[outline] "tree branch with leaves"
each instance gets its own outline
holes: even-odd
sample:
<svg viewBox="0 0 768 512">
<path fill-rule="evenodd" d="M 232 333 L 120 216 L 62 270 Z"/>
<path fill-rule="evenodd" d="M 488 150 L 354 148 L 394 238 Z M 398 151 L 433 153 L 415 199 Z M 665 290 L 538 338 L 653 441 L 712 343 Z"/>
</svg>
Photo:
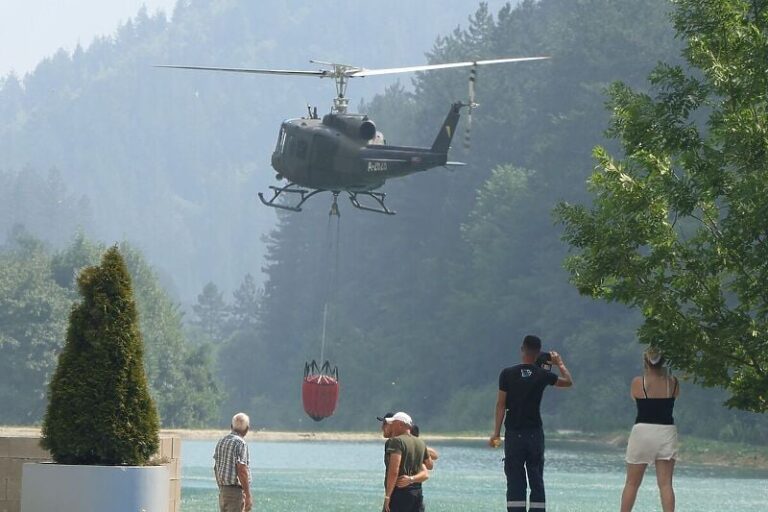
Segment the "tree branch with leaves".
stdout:
<svg viewBox="0 0 768 512">
<path fill-rule="evenodd" d="M 572 281 L 582 294 L 630 305 L 642 311 L 645 320 L 638 333 L 641 342 L 661 349 L 675 366 L 706 386 L 721 386 L 731 393 L 726 405 L 759 413 L 768 411 L 768 245 L 766 239 L 768 213 L 768 0 L 731 0 L 707 1 L 677 0 L 673 19 L 678 36 L 686 40 L 687 69 L 660 64 L 649 77 L 655 94 L 641 94 L 618 82 L 608 89 L 612 120 L 608 133 L 623 144 L 623 157 L 613 157 L 600 146 L 593 151 L 597 163 L 587 185 L 595 199 L 590 206 L 561 203 L 555 211 L 565 228 L 564 239 L 575 249 L 566 262 Z"/>
</svg>

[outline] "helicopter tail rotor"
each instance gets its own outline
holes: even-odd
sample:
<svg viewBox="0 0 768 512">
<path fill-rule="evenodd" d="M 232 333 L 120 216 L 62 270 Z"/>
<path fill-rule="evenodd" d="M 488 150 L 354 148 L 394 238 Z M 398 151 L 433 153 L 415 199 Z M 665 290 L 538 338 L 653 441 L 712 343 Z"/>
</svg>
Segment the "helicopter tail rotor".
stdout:
<svg viewBox="0 0 768 512">
<path fill-rule="evenodd" d="M 467 102 L 468 110 L 467 121 L 464 139 L 464 149 L 469 151 L 471 144 L 472 112 L 478 105 L 475 101 L 475 86 L 477 75 L 477 62 L 471 67 L 468 83 L 468 104 Z"/>
</svg>

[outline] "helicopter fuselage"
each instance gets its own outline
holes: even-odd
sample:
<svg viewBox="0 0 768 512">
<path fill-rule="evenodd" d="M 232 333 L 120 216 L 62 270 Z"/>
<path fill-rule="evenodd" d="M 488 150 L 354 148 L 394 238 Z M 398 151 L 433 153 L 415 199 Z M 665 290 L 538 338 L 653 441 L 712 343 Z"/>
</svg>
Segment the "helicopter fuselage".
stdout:
<svg viewBox="0 0 768 512">
<path fill-rule="evenodd" d="M 356 208 L 390 215 L 395 214 L 384 204 L 385 192 L 374 192 L 389 179 L 404 176 L 439 166 L 463 164 L 446 160 L 462 106 L 469 107 L 467 130 L 468 135 L 474 100 L 476 68 L 480 66 L 507 63 L 544 60 L 550 57 L 511 57 L 388 68 L 373 69 L 338 63 L 311 61 L 324 67 L 316 70 L 245 68 L 211 66 L 161 65 L 157 67 L 269 75 L 299 76 L 332 79 L 337 86 L 332 111 L 321 120 L 313 109 L 306 118 L 286 120 L 282 123 L 277 144 L 270 161 L 279 179 L 286 179 L 289 183 L 279 186 L 269 185 L 273 192 L 270 199 L 260 192 L 257 197 L 267 206 L 290 211 L 301 211 L 301 205 L 318 193 L 329 191 L 333 194 L 332 214 L 338 214 L 337 199 L 342 191 L 347 193 L 351 202 Z M 453 104 L 431 148 L 386 145 L 378 133 L 373 122 L 364 115 L 347 113 L 349 99 L 346 94 L 348 81 L 353 78 L 471 67 L 468 85 L 468 102 Z M 373 207 L 360 203 L 358 196 L 371 199 L 375 203 Z M 289 196 L 298 199 L 293 204 L 284 200 Z"/>
<path fill-rule="evenodd" d="M 314 189 L 336 191 L 367 192 L 381 187 L 387 179 L 403 176 L 436 167 L 446 165 L 448 149 L 458 120 L 461 104 L 453 104 L 432 148 L 385 145 L 370 118 L 362 114 L 336 113 L 328 114 L 321 119 L 313 117 L 286 120 L 282 123 L 271 163 L 278 175 L 298 185 Z"/>
</svg>

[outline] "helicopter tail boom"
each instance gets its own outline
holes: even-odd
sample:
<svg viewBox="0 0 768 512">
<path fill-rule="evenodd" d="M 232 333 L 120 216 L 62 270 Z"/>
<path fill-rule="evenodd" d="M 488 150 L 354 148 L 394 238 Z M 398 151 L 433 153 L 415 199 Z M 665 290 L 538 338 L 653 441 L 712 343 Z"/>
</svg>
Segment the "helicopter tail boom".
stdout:
<svg viewBox="0 0 768 512">
<path fill-rule="evenodd" d="M 459 119 L 460 109 L 464 104 L 458 102 L 451 105 L 451 108 L 432 145 L 431 151 L 437 153 L 442 153 L 447 154 Z"/>
</svg>

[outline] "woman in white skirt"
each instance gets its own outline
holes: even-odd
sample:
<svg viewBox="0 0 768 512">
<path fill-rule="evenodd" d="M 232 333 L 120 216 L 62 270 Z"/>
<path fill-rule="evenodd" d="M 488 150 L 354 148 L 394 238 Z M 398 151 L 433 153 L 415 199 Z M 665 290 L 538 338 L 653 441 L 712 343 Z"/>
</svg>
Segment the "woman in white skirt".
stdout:
<svg viewBox="0 0 768 512">
<path fill-rule="evenodd" d="M 677 378 L 669 375 L 664 366 L 664 356 L 653 350 L 644 353 L 644 374 L 633 379 L 631 386 L 631 394 L 637 404 L 637 416 L 629 438 L 626 454 L 627 476 L 621 499 L 621 512 L 630 512 L 635 502 L 638 490 L 648 465 L 655 462 L 657 479 L 663 512 L 673 512 L 675 508 L 675 497 L 672 483 L 674 467 L 678 452 L 678 438 L 673 416 L 675 400 L 680 391 Z"/>
</svg>

